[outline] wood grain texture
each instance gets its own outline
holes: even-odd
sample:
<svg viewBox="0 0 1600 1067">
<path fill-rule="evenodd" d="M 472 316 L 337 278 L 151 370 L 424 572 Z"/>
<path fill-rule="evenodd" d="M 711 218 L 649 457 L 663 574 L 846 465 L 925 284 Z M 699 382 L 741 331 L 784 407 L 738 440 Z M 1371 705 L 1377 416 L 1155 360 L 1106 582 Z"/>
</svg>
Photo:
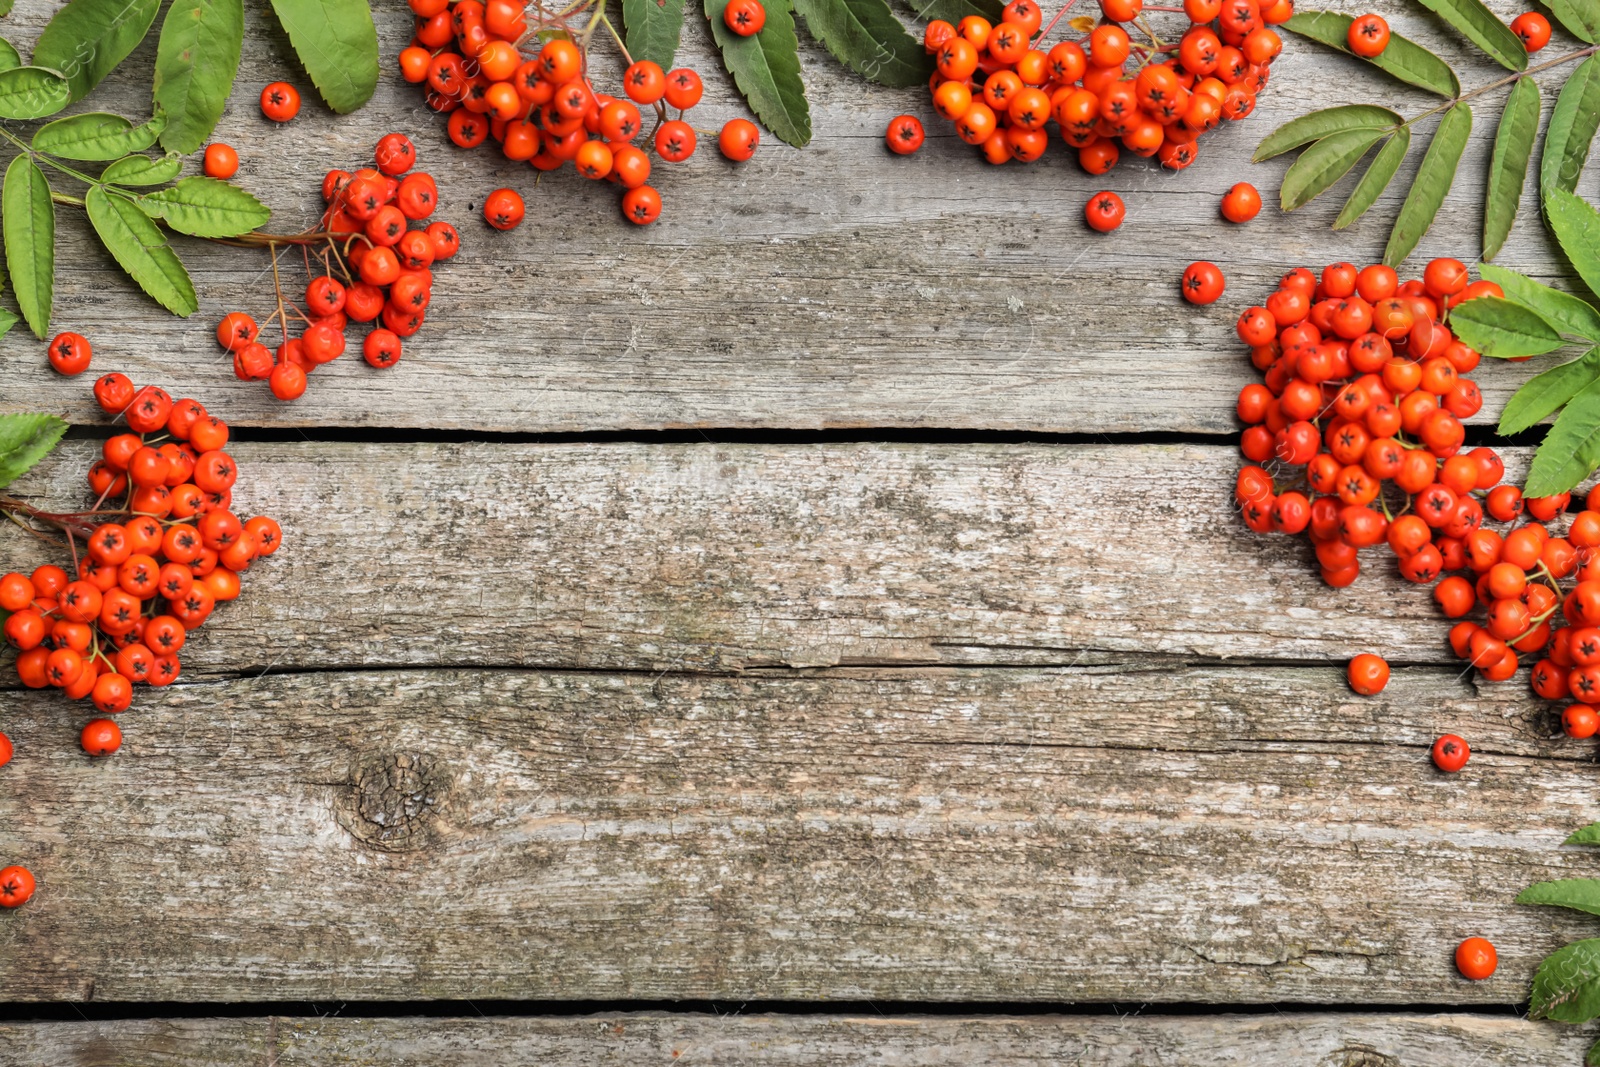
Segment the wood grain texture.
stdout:
<svg viewBox="0 0 1600 1067">
<path fill-rule="evenodd" d="M 1593 818 L 1594 746 L 1558 743 L 1547 711 L 1480 695 L 1442 669 L 1402 669 L 1381 701 L 1352 698 L 1335 668 L 1081 668 L 749 672 L 738 677 L 485 670 L 315 672 L 179 684 L 122 716 L 127 743 L 113 760 L 90 761 L 75 744 L 82 711 L 65 712 L 57 694 L 7 694 L 6 728 L 18 747 L 7 777 L 28 787 L 0 793 L 6 853 L 39 875 L 39 896 L 0 922 L 0 981 L 12 1001 L 600 999 L 1513 1004 L 1523 999 L 1536 962 L 1567 940 L 1594 933 L 1590 918 L 1510 903 L 1533 880 L 1594 874 L 1600 855 L 1559 845 L 1568 830 Z M 1483 932 L 1496 940 L 1502 965 L 1491 981 L 1466 983 L 1450 955 L 1460 938 Z M 1432 769 L 1426 746 L 1446 729 L 1470 736 L 1477 751 L 1465 772 L 1449 778 Z"/>
<path fill-rule="evenodd" d="M 1272 203 L 1290 156 L 1250 167 L 1251 150 L 1276 125 L 1314 108 L 1352 101 L 1384 102 L 1415 114 L 1433 100 L 1307 42 L 1291 38 L 1255 116 L 1206 138 L 1200 163 L 1178 174 L 1132 159 L 1107 176 L 1087 176 L 1058 144 L 1040 164 L 993 169 L 931 114 L 925 92 L 865 86 L 809 41 L 801 50 L 818 136 L 804 151 L 768 139 L 752 162 L 736 167 L 715 154 L 714 130 L 743 111 L 699 17 L 689 19 L 680 60 L 706 75 L 707 100 L 693 112 L 703 150 L 687 164 L 656 168 L 667 205 L 662 221 L 642 231 L 621 219 L 615 191 L 562 172 L 537 183 L 530 167 L 455 149 L 413 90 L 387 71 L 371 106 L 337 122 L 314 101 L 263 5 L 252 5 L 241 77 L 217 137 L 238 146 L 245 164 L 238 180 L 275 207 L 274 229 L 290 232 L 314 221 L 323 170 L 356 165 L 385 130 L 408 130 L 442 188 L 442 216 L 462 227 L 465 251 L 441 270 L 428 324 L 393 372 L 374 372 L 353 354 L 319 371 L 306 398 L 279 405 L 260 383 L 237 383 L 210 332 L 224 311 L 245 309 L 263 318 L 271 308 L 265 255 L 180 239 L 203 309 L 187 323 L 165 315 L 122 278 L 79 220 L 63 210 L 56 324 L 94 339 L 97 371 L 116 369 L 206 400 L 236 424 L 375 426 L 531 431 L 631 430 L 670 427 L 947 427 L 1087 432 L 1232 431 L 1235 395 L 1253 377 L 1231 327 L 1240 310 L 1262 299 L 1289 266 L 1377 260 L 1422 148 L 1368 218 L 1340 235 L 1327 231 L 1355 177 L 1293 216 L 1270 207 L 1243 228 L 1221 221 L 1215 205 L 1235 181 L 1252 180 Z M 20 330 L 0 344 L 0 412 L 43 406 L 80 422 L 101 421 L 84 383 L 53 375 L 40 346 Z M 1479 129 L 1435 228 L 1416 254 L 1475 258 L 1497 95 L 1478 103 Z M 1439 50 L 1473 86 L 1504 73 L 1425 13 L 1389 0 L 1377 6 L 1399 30 Z M 1567 277 L 1529 195 L 1500 263 L 1549 280 Z M 145 113 L 153 44 L 80 106 Z M 1209 309 L 1183 305 L 1176 286 L 1183 265 L 1204 258 L 1225 266 L 1230 291 Z M 309 103 L 296 122 L 275 128 L 255 108 L 259 86 L 282 76 L 301 82 Z M 497 235 L 476 214 L 487 191 L 508 184 L 528 196 L 530 219 L 519 231 Z M 909 110 L 927 119 L 931 139 L 915 157 L 891 157 L 881 140 L 887 118 Z M 1095 235 L 1081 223 L 1082 204 L 1102 187 L 1124 195 L 1130 217 L 1114 236 Z M 1483 423 L 1537 365 L 1489 365 L 1477 374 L 1487 397 Z M 386 67 L 410 34 L 402 4 L 378 7 Z M 51 8 L 19 6 L 5 31 L 26 45 Z M 602 78 L 621 73 L 608 57 L 597 64 Z M 1508 19 L 1520 4 L 1494 0 Z"/>
<path fill-rule="evenodd" d="M 15 1067 L 117 1067 L 130 1062 L 146 1067 L 298 1067 L 367 1067 L 628 1067 L 659 1063 L 769 1065 L 792 1067 L 1052 1067 L 1236 1067 L 1241 1064 L 1293 1064 L 1310 1067 L 1516 1067 L 1531 1063 L 1576 1067 L 1590 1037 L 1586 1029 L 1525 1022 L 1512 1016 L 1312 1013 L 1272 1016 L 1163 1017 L 1158 1015 L 997 1017 L 712 1015 L 632 1013 L 565 1018 L 366 1019 L 340 1017 L 0 1024 L 0 1036 Z"/>
</svg>

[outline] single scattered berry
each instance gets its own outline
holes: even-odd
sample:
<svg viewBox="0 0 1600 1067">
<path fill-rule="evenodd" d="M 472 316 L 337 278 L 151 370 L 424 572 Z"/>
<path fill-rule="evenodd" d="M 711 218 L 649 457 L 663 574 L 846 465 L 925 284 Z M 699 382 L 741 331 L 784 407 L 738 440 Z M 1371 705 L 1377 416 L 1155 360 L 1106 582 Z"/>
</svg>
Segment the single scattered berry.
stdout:
<svg viewBox="0 0 1600 1067">
<path fill-rule="evenodd" d="M 1469 759 L 1470 750 L 1466 741 L 1459 736 L 1447 734 L 1439 738 L 1435 743 L 1432 750 L 1432 757 L 1435 764 L 1442 772 L 1453 773 L 1462 769 Z"/>
<path fill-rule="evenodd" d="M 925 139 L 925 132 L 921 123 L 916 117 L 909 115 L 902 115 L 891 119 L 886 132 L 886 144 L 894 154 L 907 155 L 914 153 L 921 147 Z"/>
<path fill-rule="evenodd" d="M 1389 43 L 1391 35 L 1388 25 L 1382 17 L 1376 14 L 1369 13 L 1356 18 L 1351 24 L 1347 32 L 1347 42 L 1351 51 L 1357 55 L 1367 58 L 1376 57 L 1385 51 Z"/>
<path fill-rule="evenodd" d="M 747 161 L 752 157 L 759 143 L 759 131 L 753 122 L 743 119 L 733 119 L 724 125 L 719 135 L 719 149 L 726 158 L 736 162 Z"/>
<path fill-rule="evenodd" d="M 759 33 L 764 26 L 766 19 L 766 13 L 763 5 L 757 0 L 730 0 L 723 12 L 723 20 L 726 26 L 737 35 L 747 37 Z"/>
<path fill-rule="evenodd" d="M 14 752 L 14 747 L 9 737 L 0 731 L 0 767 L 4 766 L 12 760 Z"/>
<path fill-rule="evenodd" d="M 120 748 L 122 739 L 120 728 L 110 719 L 95 719 L 86 724 L 81 733 L 80 739 L 83 750 L 91 756 L 100 757 L 111 755 Z"/>
<path fill-rule="evenodd" d="M 1202 305 L 1211 304 L 1221 297 L 1225 288 L 1225 280 L 1221 269 L 1211 262 L 1200 261 L 1191 264 L 1183 273 L 1181 287 L 1183 297 L 1191 303 Z"/>
<path fill-rule="evenodd" d="M 1495 971 L 1498 963 L 1496 950 L 1491 942 L 1481 937 L 1470 937 L 1460 943 L 1455 952 L 1455 963 L 1460 974 L 1469 980 L 1480 981 L 1489 978 Z"/>
<path fill-rule="evenodd" d="M 500 188 L 491 192 L 485 201 L 483 210 L 486 221 L 494 228 L 502 231 L 513 229 L 521 223 L 525 214 L 525 205 L 519 194 L 508 188 Z"/>
<path fill-rule="evenodd" d="M 272 82 L 263 89 L 260 98 L 260 105 L 263 115 L 272 121 L 281 123 L 290 121 L 299 113 L 301 103 L 300 95 L 294 87 L 286 82 Z"/>
<path fill-rule="evenodd" d="M 1236 223 L 1244 223 L 1256 217 L 1261 210 L 1262 202 L 1259 192 L 1252 184 L 1240 182 L 1234 185 L 1224 197 L 1221 203 L 1221 213 L 1226 220 Z"/>
<path fill-rule="evenodd" d="M 75 376 L 87 370 L 90 365 L 92 353 L 90 342 L 83 336 L 77 333 L 65 332 L 54 337 L 48 347 L 48 358 L 53 368 L 59 373 L 66 376 Z"/>
<path fill-rule="evenodd" d="M 1540 50 L 1546 46 L 1551 38 L 1552 28 L 1547 18 L 1539 12 L 1529 11 L 1518 16 L 1510 23 L 1510 28 L 1522 41 L 1527 52 L 1531 54 Z"/>
<path fill-rule="evenodd" d="M 34 894 L 36 887 L 35 879 L 30 871 L 20 866 L 10 866 L 0 870 L 0 908 L 16 908 L 26 903 Z"/>
<path fill-rule="evenodd" d="M 207 176 L 225 180 L 233 177 L 239 169 L 239 158 L 236 150 L 226 144 L 218 142 L 207 145 L 203 157 L 203 173 Z"/>
<path fill-rule="evenodd" d="M 1600 728 L 1600 714 L 1591 706 L 1581 703 L 1569 705 L 1562 713 L 1562 726 L 1567 736 L 1576 739 L 1584 739 L 1594 736 Z"/>
<path fill-rule="evenodd" d="M 1109 232 L 1118 228 L 1123 222 L 1126 212 L 1125 206 L 1121 198 L 1114 192 L 1102 191 L 1091 198 L 1085 208 L 1086 221 L 1091 228 L 1099 232 Z"/>
<path fill-rule="evenodd" d="M 1384 689 L 1390 677 L 1390 669 L 1388 663 L 1377 655 L 1364 653 L 1356 656 L 1350 662 L 1347 669 L 1347 679 L 1352 690 L 1361 695 L 1368 696 L 1376 695 Z"/>
</svg>

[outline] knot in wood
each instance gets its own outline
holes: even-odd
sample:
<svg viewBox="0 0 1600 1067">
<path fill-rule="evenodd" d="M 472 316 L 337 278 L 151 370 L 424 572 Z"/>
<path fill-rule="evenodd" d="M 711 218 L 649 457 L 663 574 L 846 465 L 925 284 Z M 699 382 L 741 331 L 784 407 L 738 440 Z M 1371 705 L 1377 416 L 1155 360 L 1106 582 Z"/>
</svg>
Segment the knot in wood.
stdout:
<svg viewBox="0 0 1600 1067">
<path fill-rule="evenodd" d="M 442 762 L 429 754 L 393 752 L 368 756 L 352 767 L 349 783 L 337 808 L 338 823 L 360 842 L 385 852 L 409 852 L 427 847 L 437 833 L 453 782 Z"/>
<path fill-rule="evenodd" d="M 1330 1054 L 1318 1067 L 1401 1067 L 1401 1061 L 1395 1057 L 1385 1054 L 1366 1046 L 1358 1046 L 1350 1045 Z"/>
</svg>

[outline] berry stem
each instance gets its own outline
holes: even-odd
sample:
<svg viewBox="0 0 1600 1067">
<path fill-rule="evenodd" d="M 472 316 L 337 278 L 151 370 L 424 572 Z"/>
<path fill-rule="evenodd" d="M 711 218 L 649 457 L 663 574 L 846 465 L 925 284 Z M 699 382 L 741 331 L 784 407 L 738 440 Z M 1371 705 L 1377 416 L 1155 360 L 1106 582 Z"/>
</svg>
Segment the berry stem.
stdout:
<svg viewBox="0 0 1600 1067">
<path fill-rule="evenodd" d="M 1600 52 L 1600 45 L 1594 45 L 1573 51 L 1522 71 L 1517 72 L 1461 94 L 1452 100 L 1416 115 L 1397 126 L 1396 130 L 1408 127 L 1420 120 L 1449 109 L 1458 104 L 1489 92 L 1518 82 L 1523 79 L 1567 63 L 1586 58 Z"/>
</svg>

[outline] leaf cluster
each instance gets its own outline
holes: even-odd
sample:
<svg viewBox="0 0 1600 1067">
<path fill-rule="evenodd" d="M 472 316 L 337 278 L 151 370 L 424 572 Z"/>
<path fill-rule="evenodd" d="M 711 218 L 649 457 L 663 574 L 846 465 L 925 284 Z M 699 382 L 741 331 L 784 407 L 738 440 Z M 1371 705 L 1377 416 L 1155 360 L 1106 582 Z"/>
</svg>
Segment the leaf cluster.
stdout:
<svg viewBox="0 0 1600 1067">
<path fill-rule="evenodd" d="M 1586 1023 L 1600 1015 L 1600 937 L 1574 941 L 1546 957 L 1537 969 L 1531 988 L 1529 1016 L 1576 1024 Z M 1600 880 L 1589 878 L 1571 878 L 1534 883 L 1517 896 L 1516 904 L 1562 907 L 1591 915 L 1600 915 Z M 1589 846 L 1600 845 L 1600 823 L 1593 823 L 1569 835 L 1564 844 Z M 1588 1050 L 1584 1061 L 1587 1067 L 1600 1067 L 1600 1040 Z"/>
</svg>

